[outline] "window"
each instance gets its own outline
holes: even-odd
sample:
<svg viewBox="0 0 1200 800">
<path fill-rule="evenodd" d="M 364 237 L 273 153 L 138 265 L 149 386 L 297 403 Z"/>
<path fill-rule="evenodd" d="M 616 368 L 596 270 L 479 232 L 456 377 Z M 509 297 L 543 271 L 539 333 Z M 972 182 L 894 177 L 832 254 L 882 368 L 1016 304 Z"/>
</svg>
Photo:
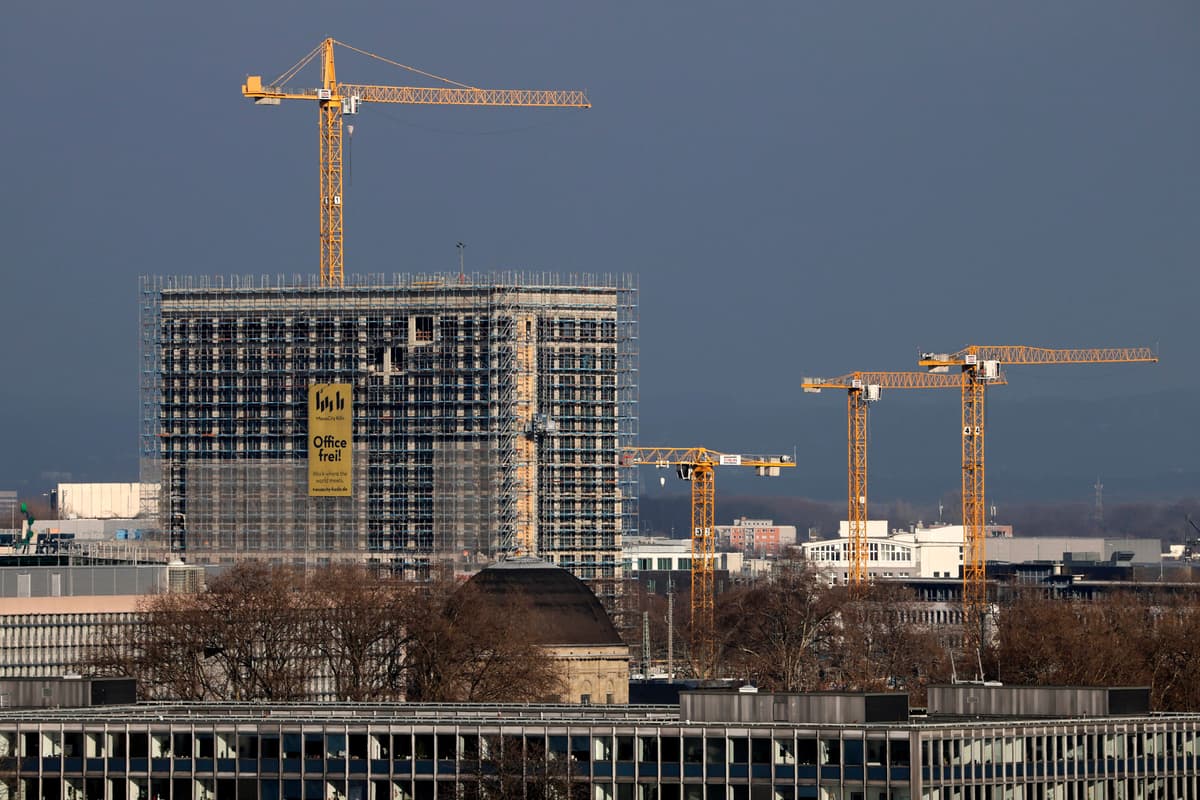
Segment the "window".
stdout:
<svg viewBox="0 0 1200 800">
<path fill-rule="evenodd" d="M 415 322 L 415 332 L 417 341 L 432 341 L 433 337 L 434 325 L 433 317 L 429 316 L 417 316 Z"/>
<path fill-rule="evenodd" d="M 617 736 L 617 760 L 620 761 L 630 762 L 634 760 L 634 744 L 632 736 Z"/>
</svg>

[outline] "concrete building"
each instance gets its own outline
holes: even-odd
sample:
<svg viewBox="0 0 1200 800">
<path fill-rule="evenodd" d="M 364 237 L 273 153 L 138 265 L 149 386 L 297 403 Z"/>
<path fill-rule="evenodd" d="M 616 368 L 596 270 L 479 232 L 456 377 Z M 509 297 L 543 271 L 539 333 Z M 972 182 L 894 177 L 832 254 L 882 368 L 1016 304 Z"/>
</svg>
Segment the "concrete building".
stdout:
<svg viewBox="0 0 1200 800">
<path fill-rule="evenodd" d="M 637 419 L 637 290 L 632 276 L 561 278 L 552 276 L 490 275 L 481 276 L 365 278 L 335 289 L 295 280 L 237 279 L 226 281 L 144 278 L 142 289 L 142 482 L 160 485 L 160 535 L 163 544 L 197 564 L 251 557 L 300 564 L 366 559 L 417 575 L 437 561 L 483 564 L 506 552 L 534 553 L 587 579 L 615 583 L 620 576 L 622 533 L 637 529 L 633 469 L 619 466 L 618 448 L 634 443 Z M 316 497 L 310 484 L 309 387 L 315 384 L 350 385 L 346 494 Z"/>
<path fill-rule="evenodd" d="M 943 578 L 960 577 L 961 571 L 963 534 L 961 526 L 943 526 L 932 528 L 919 528 L 913 531 L 889 531 L 887 520 L 869 520 L 867 524 L 868 554 L 868 574 L 874 578 L 912 577 Z M 805 558 L 836 582 L 847 581 L 849 544 L 849 522 L 841 521 L 837 538 L 805 542 L 801 545 Z"/>
<path fill-rule="evenodd" d="M 148 516 L 155 512 L 153 500 L 157 486 L 144 487 L 138 483 L 58 483 L 55 494 L 58 514 L 63 520 L 86 519 L 134 519 L 143 512 L 143 505 Z"/>
<path fill-rule="evenodd" d="M 1001 689 L 976 685 L 932 688 L 927 715 L 910 715 L 905 694 L 815 695 L 685 692 L 676 706 L 532 706 L 368 704 L 97 705 L 75 708 L 12 709 L 0 721 L 0 786 L 8 797 L 111 800 L 260 798 L 264 800 L 433 800 L 502 795 L 501 780 L 537 796 L 579 796 L 602 800 L 1194 800 L 1198 795 L 1200 714 L 1150 714 L 1144 689 Z"/>
<path fill-rule="evenodd" d="M 179 564 L 160 564 L 94 560 L 78 557 L 33 556 L 0 558 L 0 678 L 50 677 L 78 672 L 96 653 L 99 646 L 117 636 L 120 629 L 137 623 L 140 605 L 148 595 L 173 591 L 184 592 L 199 591 L 203 585 L 203 569 Z"/>
<path fill-rule="evenodd" d="M 673 539 L 665 537 L 627 536 L 623 549 L 623 563 L 626 576 L 638 581 L 650 592 L 665 595 L 671 589 L 678 591 L 691 586 L 692 547 L 690 539 Z M 723 591 L 728 585 L 730 575 L 743 572 L 744 554 L 739 552 L 716 552 L 714 556 L 714 584 L 717 591 Z"/>
<path fill-rule="evenodd" d="M 868 572 L 871 578 L 962 578 L 963 527 L 959 525 L 917 526 L 910 530 L 888 530 L 887 520 L 871 520 L 867 522 Z M 1109 561 L 1160 565 L 1162 549 L 1159 539 L 1106 539 L 1094 537 L 1015 537 L 1010 526 L 993 525 L 987 528 L 986 552 L 989 563 L 1019 563 L 1041 561 Z M 806 558 L 836 582 L 847 581 L 849 542 L 849 523 L 841 520 L 837 538 L 805 542 L 801 545 Z"/>
<path fill-rule="evenodd" d="M 776 525 L 773 520 L 751 519 L 743 517 L 738 519 L 731 525 L 717 525 L 715 529 L 717 547 L 756 555 L 777 556 L 784 549 L 795 545 L 797 541 L 796 528 L 792 525 Z"/>
<path fill-rule="evenodd" d="M 18 492 L 14 490 L 0 490 L 0 527 L 6 528 L 10 530 L 15 530 L 19 528 L 18 520 L 19 508 L 19 501 Z"/>
</svg>

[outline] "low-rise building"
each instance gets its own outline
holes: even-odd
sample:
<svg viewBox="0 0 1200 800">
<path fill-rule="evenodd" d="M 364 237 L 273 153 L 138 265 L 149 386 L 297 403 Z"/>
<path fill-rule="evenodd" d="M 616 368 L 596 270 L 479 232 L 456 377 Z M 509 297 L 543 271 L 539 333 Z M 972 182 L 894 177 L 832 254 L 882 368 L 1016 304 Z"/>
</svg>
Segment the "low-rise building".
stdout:
<svg viewBox="0 0 1200 800">
<path fill-rule="evenodd" d="M 199 591 L 203 585 L 203 569 L 178 563 L 172 564 L 93 560 L 64 556 L 8 556 L 0 559 L 0 678 L 50 677 L 76 672 L 95 657 L 103 643 L 118 638 L 120 630 L 136 624 L 140 617 L 139 610 L 147 596 L 172 591 Z"/>
<path fill-rule="evenodd" d="M 887 520 L 867 521 L 868 573 L 871 578 L 961 578 L 964 532 L 962 525 L 915 526 L 910 530 L 889 530 Z M 1013 537 L 1011 526 L 989 525 L 985 528 L 988 563 L 1058 562 L 1076 560 L 1109 561 L 1116 563 L 1161 564 L 1162 545 L 1159 539 L 1107 539 L 1100 537 Z M 801 545 L 806 558 L 835 582 L 847 581 L 849 554 L 849 523 L 841 520 L 837 537 L 806 542 Z"/>
<path fill-rule="evenodd" d="M 678 704 L 651 706 L 339 704 L 148 704 L 7 710 L 0 722 L 0 790 L 8 797 L 219 800 L 246 797 L 276 800 L 425 800 L 506 795 L 507 790 L 539 796 L 583 796 L 600 800 L 1037 800 L 1100 798 L 1194 800 L 1200 771 L 1200 714 L 1151 714 L 1146 689 L 993 687 L 975 684 L 930 688 L 927 713 L 910 714 L 906 694 L 776 694 L 733 692 L 683 692 Z"/>
<path fill-rule="evenodd" d="M 662 595 L 690 587 L 692 563 L 692 545 L 690 539 L 675 539 L 660 537 L 626 536 L 623 545 L 624 574 L 644 587 L 646 591 Z M 719 593 L 728 587 L 731 575 L 741 575 L 744 564 L 744 554 L 739 552 L 715 552 L 714 557 L 714 590 Z"/>
</svg>

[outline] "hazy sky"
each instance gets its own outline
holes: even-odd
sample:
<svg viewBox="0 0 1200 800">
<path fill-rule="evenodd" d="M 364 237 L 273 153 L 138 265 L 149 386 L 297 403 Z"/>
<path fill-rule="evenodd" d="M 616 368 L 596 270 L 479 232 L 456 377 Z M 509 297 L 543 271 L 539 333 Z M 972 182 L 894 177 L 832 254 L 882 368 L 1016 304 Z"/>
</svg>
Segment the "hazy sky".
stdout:
<svg viewBox="0 0 1200 800">
<path fill-rule="evenodd" d="M 314 273 L 317 268 L 317 112 L 310 102 L 257 108 L 239 95 L 246 73 L 274 78 L 326 36 L 483 88 L 586 88 L 595 107 L 583 112 L 370 106 L 356 119 L 345 221 L 347 273 L 455 270 L 457 241 L 466 242 L 467 268 L 639 274 L 642 443 L 800 453 L 796 474 L 762 485 L 728 473 L 720 485 L 833 499 L 845 493 L 844 400 L 840 394 L 801 395 L 799 380 L 860 369 L 913 369 L 919 350 L 953 350 L 970 343 L 1057 346 L 1153 345 L 1162 351 L 1159 366 L 1015 367 L 990 402 L 989 492 L 1001 500 L 1088 499 L 1099 475 L 1109 497 L 1192 494 L 1200 473 L 1195 401 L 1200 382 L 1196 261 L 1200 248 L 1200 5 L 1193 0 L 1012 2 L 549 3 L 76 2 L 16 0 L 6 6 L 0 48 L 7 100 L 0 220 L 4 268 L 0 339 L 9 368 L 0 386 L 0 486 L 30 490 L 56 480 L 136 480 L 139 274 Z M 959 404 L 955 392 L 894 392 L 872 411 L 872 496 L 932 499 L 959 486 Z M 429 82 L 341 50 L 338 77 L 351 82 L 421 85 Z"/>
</svg>

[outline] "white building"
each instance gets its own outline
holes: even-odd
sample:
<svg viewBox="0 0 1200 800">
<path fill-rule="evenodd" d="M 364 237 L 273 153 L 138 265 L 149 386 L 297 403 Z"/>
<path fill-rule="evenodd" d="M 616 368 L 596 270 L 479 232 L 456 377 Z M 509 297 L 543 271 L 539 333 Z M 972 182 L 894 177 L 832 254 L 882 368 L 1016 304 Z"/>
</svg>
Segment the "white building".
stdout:
<svg viewBox="0 0 1200 800">
<path fill-rule="evenodd" d="M 898 530 L 888 532 L 887 520 L 872 520 L 867 523 L 868 573 L 871 578 L 961 578 L 964 534 L 963 525 L 916 526 L 912 531 Z M 988 525 L 985 543 L 986 558 L 992 563 L 1022 563 L 1034 561 L 1119 561 L 1145 564 L 1156 563 L 1161 559 L 1161 542 L 1157 539 L 1107 539 L 1096 537 L 1013 537 L 1011 526 Z M 806 558 L 838 583 L 848 579 L 849 523 L 841 520 L 837 538 L 804 543 L 802 547 Z"/>
<path fill-rule="evenodd" d="M 58 514 L 63 519 L 132 519 L 140 516 L 143 511 L 153 514 L 156 508 L 158 486 L 134 483 L 58 483 L 56 493 Z"/>
<path fill-rule="evenodd" d="M 888 531 L 887 520 L 870 520 L 867 524 L 868 556 L 868 575 L 873 578 L 908 577 L 933 578 L 961 578 L 963 531 L 962 525 L 945 525 L 928 528 L 919 527 L 911 531 Z M 840 521 L 838 538 L 802 543 L 805 558 L 837 582 L 848 580 L 849 544 L 849 522 Z"/>
<path fill-rule="evenodd" d="M 687 539 L 674 539 L 663 537 L 626 536 L 623 543 L 623 558 L 626 575 L 636 578 L 640 571 L 690 571 L 692 562 L 691 542 Z M 714 569 L 735 573 L 742 571 L 744 556 L 739 552 L 723 553 L 714 553 Z"/>
</svg>

